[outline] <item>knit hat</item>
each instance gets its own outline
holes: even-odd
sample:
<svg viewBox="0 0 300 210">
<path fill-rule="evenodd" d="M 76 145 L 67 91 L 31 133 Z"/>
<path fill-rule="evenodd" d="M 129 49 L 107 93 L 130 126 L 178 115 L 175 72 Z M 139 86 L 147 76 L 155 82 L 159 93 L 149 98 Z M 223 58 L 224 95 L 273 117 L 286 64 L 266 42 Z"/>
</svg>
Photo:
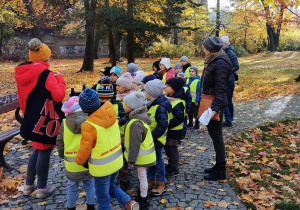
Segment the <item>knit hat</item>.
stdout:
<svg viewBox="0 0 300 210">
<path fill-rule="evenodd" d="M 197 73 L 195 74 L 198 74 L 198 70 L 199 71 L 197 66 L 193 66 L 189 68 L 192 69 Z"/>
<path fill-rule="evenodd" d="M 28 44 L 29 50 L 29 60 L 33 62 L 36 61 L 47 61 L 51 56 L 51 51 L 49 47 L 45 44 L 40 41 L 39 39 L 35 38 L 34 38 L 30 40 Z"/>
<path fill-rule="evenodd" d="M 181 63 L 179 61 L 177 64 L 176 62 L 174 69 L 177 70 L 175 69 L 179 68 L 183 69 L 183 67 Z"/>
<path fill-rule="evenodd" d="M 155 66 L 158 72 L 159 70 L 160 72 L 160 65 L 159 67 L 160 61 L 155 61 L 153 64 L 153 66 Z"/>
<path fill-rule="evenodd" d="M 158 79 L 162 80 L 163 78 L 163 74 L 159 72 L 156 72 L 152 74 Z"/>
<path fill-rule="evenodd" d="M 105 74 L 105 76 L 110 76 L 110 70 L 113 68 L 111 67 L 106 67 L 102 69 L 98 72 L 100 73 L 101 72 Z"/>
<path fill-rule="evenodd" d="M 147 93 L 153 97 L 156 98 L 158 98 L 161 94 L 162 96 L 163 90 L 166 86 L 162 81 L 158 79 L 153 79 L 155 80 L 152 80 L 148 82 L 147 83 L 144 88 Z"/>
<path fill-rule="evenodd" d="M 178 77 L 174 77 L 176 78 L 171 78 L 166 81 L 166 84 L 170 86 L 171 86 L 172 89 L 176 92 L 181 89 L 184 85 L 185 84 L 184 80 Z"/>
<path fill-rule="evenodd" d="M 139 67 L 134 63 L 129 63 L 127 66 L 127 72 L 128 72 L 133 76 L 139 69 Z"/>
<path fill-rule="evenodd" d="M 79 97 L 77 96 L 73 96 L 69 98 L 64 102 L 64 104 L 62 106 L 61 110 L 65 113 L 70 113 L 78 109 L 80 109 L 79 102 Z"/>
<path fill-rule="evenodd" d="M 203 41 L 203 45 L 208 51 L 213 52 L 218 52 L 223 46 L 222 40 L 219 38 L 215 36 L 211 36 L 207 38 Z"/>
<path fill-rule="evenodd" d="M 110 71 L 110 74 L 114 73 L 115 74 L 120 78 L 123 73 L 123 69 L 122 68 L 118 66 L 114 66 Z"/>
<path fill-rule="evenodd" d="M 152 80 L 157 79 L 155 75 L 147 75 L 149 76 L 145 76 L 142 80 L 141 82 L 143 82 L 144 84 L 148 84 L 146 83 Z"/>
<path fill-rule="evenodd" d="M 187 77 L 185 73 L 180 73 L 176 75 L 178 76 L 177 77 L 181 78 L 185 80 Z"/>
<path fill-rule="evenodd" d="M 182 56 L 180 59 L 180 61 L 184 61 L 188 62 L 188 57 L 186 56 Z"/>
<path fill-rule="evenodd" d="M 113 87 L 111 80 L 109 76 L 106 76 L 102 78 L 101 83 L 98 88 L 98 91 L 99 97 L 112 98 L 114 96 L 114 92 Z"/>
<path fill-rule="evenodd" d="M 165 69 L 169 69 L 171 67 L 170 58 L 162 58 L 160 62 L 160 64 L 162 64 L 167 68 Z"/>
<path fill-rule="evenodd" d="M 99 95 L 96 91 L 90 88 L 87 88 L 82 91 L 79 96 L 79 104 L 81 108 L 84 112 L 91 113 L 92 113 L 99 109 L 101 104 L 100 102 Z"/>
<path fill-rule="evenodd" d="M 141 84 L 142 83 L 142 79 L 146 76 L 144 72 L 145 71 L 140 70 L 136 72 L 134 78 L 133 77 L 133 82 L 138 83 L 136 84 Z"/>
<path fill-rule="evenodd" d="M 230 44 L 229 39 L 229 37 L 227 36 L 223 36 L 220 38 L 222 41 L 223 42 L 227 45 Z"/>
<path fill-rule="evenodd" d="M 128 72 L 127 72 L 120 77 L 118 79 L 116 82 L 116 84 L 128 89 L 131 89 L 132 85 L 133 78 L 132 77 L 130 73 Z"/>
<path fill-rule="evenodd" d="M 124 97 L 123 102 L 133 110 L 141 107 L 144 106 L 146 98 L 145 97 L 144 93 L 142 92 L 134 92 L 136 93 L 132 93 Z"/>
</svg>

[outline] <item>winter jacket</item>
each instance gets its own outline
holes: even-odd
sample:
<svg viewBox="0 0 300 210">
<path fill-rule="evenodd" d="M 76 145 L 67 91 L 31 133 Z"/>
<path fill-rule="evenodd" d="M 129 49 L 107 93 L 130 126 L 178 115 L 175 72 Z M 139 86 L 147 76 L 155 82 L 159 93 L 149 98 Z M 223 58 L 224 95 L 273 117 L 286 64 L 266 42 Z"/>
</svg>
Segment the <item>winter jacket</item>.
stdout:
<svg viewBox="0 0 300 210">
<path fill-rule="evenodd" d="M 187 68 L 191 67 L 191 64 L 189 63 L 184 66 L 183 67 L 183 73 L 185 73 L 187 69 Z"/>
<path fill-rule="evenodd" d="M 138 156 L 140 148 L 140 146 L 145 139 L 147 134 L 147 130 L 143 124 L 143 123 L 139 121 L 136 121 L 131 124 L 130 128 L 129 137 L 129 150 L 128 163 L 133 164 L 137 161 Z M 129 116 L 129 120 L 128 122 L 133 119 L 137 119 L 140 120 L 149 125 L 151 125 L 152 120 L 151 122 L 150 114 L 148 114 L 147 109 L 146 107 L 142 107 L 137 109 L 130 112 Z M 156 164 L 156 161 L 150 164 L 144 165 L 145 167 L 152 166 Z M 127 123 L 125 127 L 125 131 L 127 129 L 126 127 L 128 123 Z"/>
<path fill-rule="evenodd" d="M 87 114 L 81 111 L 79 112 L 73 112 L 67 115 L 66 116 L 66 124 L 69 129 L 75 134 L 81 134 L 81 125 L 86 119 L 87 118 Z M 70 180 L 75 181 L 82 181 L 91 179 L 92 177 L 89 172 L 90 171 L 76 172 L 70 172 L 66 170 L 65 170 L 67 178 Z M 59 155 L 63 160 L 64 156 L 64 123 L 62 123 L 61 126 L 60 131 L 57 137 L 56 142 L 57 147 Z"/>
<path fill-rule="evenodd" d="M 201 85 L 203 92 L 200 94 L 213 95 L 214 95 L 214 99 L 211 107 L 212 111 L 220 112 L 219 111 L 220 109 L 227 106 L 227 100 L 226 91 L 228 78 L 231 72 L 232 66 L 232 64 L 230 60 L 227 55 L 221 55 L 213 60 L 208 64 L 207 68 L 203 70 L 202 76 Z"/>
<path fill-rule="evenodd" d="M 112 104 L 117 104 L 118 106 L 118 111 L 117 118 L 119 121 L 119 126 L 125 125 L 125 124 L 127 121 L 127 116 L 126 114 L 122 103 L 121 100 L 118 99 L 114 96 L 111 101 Z"/>
<path fill-rule="evenodd" d="M 169 114 L 172 110 L 172 107 L 169 101 L 165 96 L 161 95 L 149 104 L 147 107 L 148 111 L 152 106 L 157 105 L 159 105 L 156 110 L 155 117 L 155 121 L 157 122 L 157 126 L 156 127 L 152 132 L 152 136 L 154 141 L 155 141 L 165 133 L 168 127 L 168 112 Z"/>
<path fill-rule="evenodd" d="M 200 93 L 201 95 L 200 91 L 201 79 L 200 76 L 197 76 L 193 77 L 189 77 L 189 83 L 187 85 L 189 88 L 190 91 L 190 86 L 192 82 L 196 79 L 199 79 L 200 80 L 197 84 L 196 95 L 195 103 L 199 103 L 200 99 Z"/>
<path fill-rule="evenodd" d="M 29 62 L 21 64 L 15 68 L 15 78 L 17 85 L 17 89 L 20 107 L 24 115 L 25 114 L 26 108 L 27 98 L 30 93 L 36 85 L 39 76 L 44 70 L 48 70 L 50 65 L 48 63 L 41 61 L 37 61 L 33 62 Z M 53 101 L 57 103 L 61 102 L 64 99 L 66 91 L 66 84 L 62 75 L 54 75 L 53 72 L 50 72 L 47 79 L 45 84 L 45 88 L 50 91 Z M 43 150 L 51 148 L 56 145 L 50 144 L 44 144 L 36 142 L 32 142 L 34 149 L 39 150 Z"/>
<path fill-rule="evenodd" d="M 174 107 L 172 109 L 172 111 L 171 111 L 174 117 L 173 119 L 170 119 L 168 127 L 167 138 L 170 138 L 180 140 L 182 136 L 182 129 L 180 130 L 169 130 L 183 123 L 185 115 L 185 111 L 184 110 L 185 108 L 183 103 L 179 103 Z M 177 99 L 181 99 L 185 100 L 186 99 L 185 92 L 183 88 L 182 88 L 176 92 L 170 97 L 169 98 L 170 102 Z"/>
<path fill-rule="evenodd" d="M 88 122 L 84 122 L 81 126 L 81 133 L 82 135 L 80 147 L 75 160 L 78 165 L 83 165 L 88 159 L 91 155 L 92 150 L 96 143 L 97 139 L 97 131 L 95 127 L 89 123 Z M 109 102 L 104 103 L 100 108 L 90 115 L 88 116 L 86 120 L 105 128 L 109 128 L 109 127 L 113 126 L 117 119 L 116 116 L 113 105 Z"/>
<path fill-rule="evenodd" d="M 185 83 L 184 87 L 187 87 L 187 89 L 185 93 L 185 97 L 186 107 L 186 113 L 188 113 L 191 108 L 192 97 L 190 93 L 190 90 L 189 90 L 187 85 Z"/>
<path fill-rule="evenodd" d="M 160 71 L 161 74 L 162 72 L 163 76 L 166 74 L 167 74 L 166 77 L 166 81 L 171 78 L 175 77 L 175 72 L 173 68 L 174 67 L 170 67 L 169 69 L 164 71 Z"/>
<path fill-rule="evenodd" d="M 229 46 L 225 51 L 227 55 L 232 63 L 233 66 L 231 70 L 231 73 L 228 79 L 228 83 L 234 81 L 235 81 L 234 73 L 239 70 L 239 65 L 237 57 L 234 51 L 234 48 L 231 46 Z"/>
</svg>

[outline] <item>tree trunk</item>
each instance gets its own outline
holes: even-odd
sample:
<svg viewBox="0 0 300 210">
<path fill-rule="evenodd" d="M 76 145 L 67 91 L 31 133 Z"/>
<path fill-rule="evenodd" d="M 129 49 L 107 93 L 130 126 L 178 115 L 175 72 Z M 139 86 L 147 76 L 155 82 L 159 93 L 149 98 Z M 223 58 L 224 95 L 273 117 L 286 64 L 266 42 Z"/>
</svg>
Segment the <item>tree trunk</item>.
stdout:
<svg viewBox="0 0 300 210">
<path fill-rule="evenodd" d="M 0 56 L 1 58 L 3 53 L 2 52 L 3 48 L 2 50 L 3 44 L 3 37 L 4 33 L 1 25 L 1 30 L 0 28 L 1 32 L 0 37 L 1 35 L 0 40 Z"/>
<path fill-rule="evenodd" d="M 131 27 L 127 28 L 127 30 L 128 35 L 127 36 L 127 49 L 128 59 L 128 63 L 131 63 L 135 61 L 134 54 L 134 44 L 135 46 L 134 39 L 134 33 Z M 133 24 L 133 9 L 132 0 L 127 0 L 127 7 L 128 11 L 129 19 L 130 24 L 129 25 Z"/>
<path fill-rule="evenodd" d="M 220 16 L 220 0 L 217 0 L 217 4 L 216 19 L 216 36 L 219 37 L 220 27 L 221 23 Z"/>
<path fill-rule="evenodd" d="M 31 30 L 32 38 L 37 38 L 42 41 L 41 34 L 40 36 L 40 31 L 37 23 L 36 16 L 35 18 L 34 13 L 30 4 L 29 0 L 23 0 L 23 2 L 27 11 L 29 15 L 29 18 L 32 24 L 33 24 L 33 28 Z"/>
<path fill-rule="evenodd" d="M 113 36 L 113 34 L 111 29 L 109 26 L 108 30 L 109 46 L 109 54 L 111 66 L 116 66 L 116 62 L 115 47 Z"/>
<path fill-rule="evenodd" d="M 122 62 L 121 55 L 121 45 L 122 33 L 118 32 L 116 34 L 115 32 L 114 38 L 115 54 L 115 58 L 116 62 Z"/>
<path fill-rule="evenodd" d="M 94 59 L 98 59 L 99 58 L 98 54 L 98 50 L 101 37 L 101 35 L 99 31 L 97 29 L 96 32 L 94 44 Z"/>
<path fill-rule="evenodd" d="M 178 45 L 178 29 L 175 25 L 174 30 L 174 44 L 177 45 Z"/>
<path fill-rule="evenodd" d="M 93 71 L 94 61 L 94 43 L 95 39 L 94 32 L 95 28 L 94 23 L 94 15 L 95 7 L 96 3 L 95 0 L 91 0 L 91 2 L 88 0 L 84 0 L 85 12 L 86 26 L 85 24 L 86 36 L 86 46 L 85 51 L 83 64 L 79 72 L 86 71 Z"/>
<path fill-rule="evenodd" d="M 244 42 L 243 46 L 246 50 L 247 48 L 247 32 L 248 28 L 244 29 Z"/>
</svg>

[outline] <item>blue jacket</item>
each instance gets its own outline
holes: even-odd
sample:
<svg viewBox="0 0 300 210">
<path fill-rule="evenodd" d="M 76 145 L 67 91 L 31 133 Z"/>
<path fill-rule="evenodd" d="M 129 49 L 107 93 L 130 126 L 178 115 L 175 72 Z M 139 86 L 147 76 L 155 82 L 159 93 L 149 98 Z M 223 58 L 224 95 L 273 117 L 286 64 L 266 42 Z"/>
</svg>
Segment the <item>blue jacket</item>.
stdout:
<svg viewBox="0 0 300 210">
<path fill-rule="evenodd" d="M 234 48 L 230 46 L 225 50 L 225 51 L 231 62 L 233 66 L 231 70 L 231 73 L 228 79 L 228 83 L 234 81 L 235 81 L 235 79 L 234 75 L 239 69 L 239 65 L 237 57 L 234 51 Z"/>
<path fill-rule="evenodd" d="M 196 77 L 191 78 L 193 77 L 189 77 L 189 82 L 188 86 L 190 90 L 190 86 L 192 82 L 196 79 L 199 79 L 200 80 L 197 85 L 196 94 L 196 101 L 194 102 L 199 103 L 200 99 L 200 93 L 201 95 L 200 90 L 201 84 L 201 80 L 200 76 L 194 76 Z"/>
<path fill-rule="evenodd" d="M 151 107 L 155 105 L 159 105 L 156 110 L 155 117 L 157 124 L 156 128 L 152 131 L 152 136 L 154 141 L 156 140 L 164 134 L 168 127 L 168 112 L 169 114 L 172 110 L 172 106 L 168 99 L 163 95 L 161 95 L 152 102 L 147 108 L 149 110 Z"/>
</svg>

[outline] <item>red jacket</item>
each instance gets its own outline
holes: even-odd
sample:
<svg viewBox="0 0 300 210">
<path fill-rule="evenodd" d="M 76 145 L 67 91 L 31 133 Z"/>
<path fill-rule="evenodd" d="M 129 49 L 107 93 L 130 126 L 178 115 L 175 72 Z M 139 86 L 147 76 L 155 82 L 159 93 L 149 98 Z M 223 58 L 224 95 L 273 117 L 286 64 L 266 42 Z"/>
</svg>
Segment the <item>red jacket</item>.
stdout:
<svg viewBox="0 0 300 210">
<path fill-rule="evenodd" d="M 27 98 L 29 94 L 33 89 L 36 86 L 39 75 L 45 70 L 49 68 L 50 65 L 48 63 L 41 61 L 37 61 L 30 64 L 21 65 L 15 68 L 15 78 L 17 85 L 17 89 L 20 107 L 24 115 L 25 114 L 26 108 L 26 104 Z M 62 75 L 55 75 L 51 71 L 46 81 L 45 88 L 50 91 L 53 101 L 57 103 L 62 101 L 64 99 L 66 91 L 66 84 Z M 34 142 L 32 142 L 34 149 L 40 150 L 44 150 L 56 146 L 51 144 L 45 144 Z"/>
</svg>

